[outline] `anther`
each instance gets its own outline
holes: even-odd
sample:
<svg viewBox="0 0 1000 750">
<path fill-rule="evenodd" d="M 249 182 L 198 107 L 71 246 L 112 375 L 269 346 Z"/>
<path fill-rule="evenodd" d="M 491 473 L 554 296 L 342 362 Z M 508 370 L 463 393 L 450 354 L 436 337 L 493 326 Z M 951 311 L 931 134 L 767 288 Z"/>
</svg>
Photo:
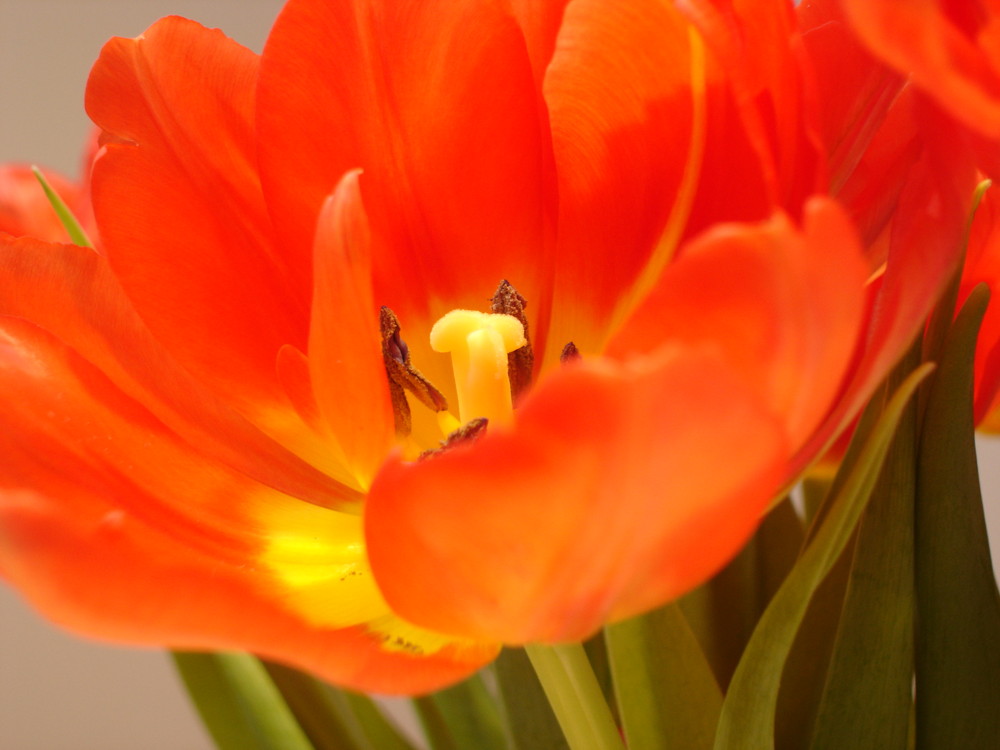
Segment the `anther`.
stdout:
<svg viewBox="0 0 1000 750">
<path fill-rule="evenodd" d="M 528 303 L 507 280 L 502 280 L 491 300 L 491 313 L 510 315 L 518 320 L 523 328 L 525 344 L 512 352 L 508 352 L 508 374 L 513 402 L 519 400 L 520 395 L 530 387 L 532 378 L 534 360 L 527 317 L 524 312 Z"/>
<path fill-rule="evenodd" d="M 419 455 L 418 460 L 422 461 L 440 455 L 457 446 L 474 442 L 480 438 L 486 431 L 488 420 L 484 418 L 476 418 L 459 427 L 447 435 L 438 448 L 427 450 Z"/>
<path fill-rule="evenodd" d="M 397 317 L 389 307 L 382 307 L 380 311 L 380 323 L 383 359 L 389 383 L 390 395 L 394 412 L 396 433 L 400 438 L 410 435 L 412 426 L 410 409 L 404 391 L 409 390 L 417 400 L 436 412 L 445 411 L 448 407 L 445 397 L 410 363 L 409 349 L 400 336 L 400 325 Z"/>
<path fill-rule="evenodd" d="M 564 347 L 560 355 L 560 362 L 564 364 L 581 359 L 583 357 L 574 343 L 575 342 L 569 341 Z"/>
</svg>

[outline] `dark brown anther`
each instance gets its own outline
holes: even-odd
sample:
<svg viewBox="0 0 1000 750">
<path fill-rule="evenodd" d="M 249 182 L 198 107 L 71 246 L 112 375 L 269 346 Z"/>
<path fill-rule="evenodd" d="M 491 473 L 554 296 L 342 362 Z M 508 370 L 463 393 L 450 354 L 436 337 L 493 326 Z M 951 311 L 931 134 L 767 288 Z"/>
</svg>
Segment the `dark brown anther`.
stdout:
<svg viewBox="0 0 1000 750">
<path fill-rule="evenodd" d="M 389 307 L 382 307 L 380 311 L 380 323 L 383 359 L 389 383 L 390 395 L 394 411 L 397 436 L 404 437 L 410 434 L 412 426 L 410 410 L 404 391 L 408 390 L 418 401 L 435 411 L 442 411 L 448 409 L 445 397 L 411 364 L 408 348 L 400 335 L 400 325 L 397 317 Z"/>
<path fill-rule="evenodd" d="M 485 433 L 488 422 L 486 418 L 479 417 L 471 420 L 451 433 L 440 443 L 440 447 L 425 451 L 419 455 L 418 462 L 438 456 L 459 445 L 475 442 Z"/>
<path fill-rule="evenodd" d="M 520 394 L 529 388 L 531 383 L 533 370 L 533 351 L 530 338 L 528 320 L 524 312 L 528 303 L 507 280 L 503 280 L 491 300 L 491 312 L 495 314 L 504 314 L 514 316 L 523 325 L 526 345 L 508 354 L 508 373 L 513 401 L 516 403 Z"/>
<path fill-rule="evenodd" d="M 570 340 L 564 347 L 560 355 L 560 362 L 564 364 L 581 359 L 583 357 L 574 343 Z"/>
</svg>

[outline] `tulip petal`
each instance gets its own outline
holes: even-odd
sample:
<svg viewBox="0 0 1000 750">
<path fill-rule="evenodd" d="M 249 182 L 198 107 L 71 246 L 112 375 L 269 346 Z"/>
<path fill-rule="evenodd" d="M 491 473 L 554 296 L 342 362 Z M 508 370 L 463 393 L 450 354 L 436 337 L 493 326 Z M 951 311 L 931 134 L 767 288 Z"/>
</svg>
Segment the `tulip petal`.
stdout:
<svg viewBox="0 0 1000 750">
<path fill-rule="evenodd" d="M 844 9 L 859 36 L 873 54 L 901 71 L 909 73 L 913 82 L 969 128 L 993 139 L 1000 138 L 1000 55 L 996 53 L 1000 29 L 1000 8 L 988 0 L 912 0 L 903 4 L 892 0 L 844 0 Z"/>
<path fill-rule="evenodd" d="M 867 248 L 872 268 L 878 268 L 885 260 L 885 242 L 879 242 L 880 236 L 891 219 L 914 163 L 919 161 L 923 145 L 919 125 L 915 116 L 915 90 L 911 87 L 903 90 L 893 102 L 881 126 L 868 143 L 861 156 L 837 191 L 837 199 L 848 208 Z"/>
<path fill-rule="evenodd" d="M 618 357 L 652 351 L 664 340 L 713 346 L 750 382 L 775 414 L 783 414 L 791 444 L 797 445 L 805 441 L 829 409 L 841 386 L 858 342 L 864 304 L 864 285 L 869 271 L 847 216 L 831 201 L 817 198 L 806 207 L 804 228 L 799 232 L 783 215 L 759 225 L 723 225 L 688 243 L 681 258 L 668 269 L 658 286 L 610 342 L 607 354 Z"/>
<path fill-rule="evenodd" d="M 39 484 L 40 491 L 0 489 L 0 574 L 46 616 L 67 629 L 93 637 L 144 646 L 164 646 L 187 650 L 245 650 L 310 671 L 333 683 L 359 691 L 408 694 L 432 691 L 465 677 L 496 657 L 494 646 L 448 646 L 433 654 L 409 653 L 401 648 L 385 649 L 388 635 L 365 626 L 338 629 L 314 627 L 284 608 L 271 590 L 260 591 L 252 569 L 177 544 L 177 539 L 126 515 L 106 500 L 122 493 L 136 497 L 133 489 L 110 482 L 92 483 L 92 489 L 81 489 L 79 485 L 48 480 Z"/>
<path fill-rule="evenodd" d="M 373 300 L 370 234 L 359 191 L 358 174 L 353 172 L 345 176 L 320 213 L 315 249 L 315 284 L 309 344 L 309 367 L 317 404 L 345 454 L 346 462 L 361 485 L 365 488 L 394 443 L 394 420 L 381 344 L 378 310 Z"/>
<path fill-rule="evenodd" d="M 630 616 L 676 597 L 705 580 L 737 551 L 757 524 L 775 486 L 785 446 L 780 428 L 735 376 L 711 354 L 670 348 L 627 365 L 585 360 L 554 373 L 523 401 L 513 431 L 491 429 L 477 444 L 411 465 L 392 460 L 375 479 L 365 510 L 366 535 L 372 568 L 388 603 L 406 619 L 441 632 L 513 643 L 580 640 L 609 620 Z"/>
<path fill-rule="evenodd" d="M 807 196 L 826 189 L 825 158 L 818 152 L 810 73 L 788 4 L 769 0 L 719 1 L 679 0 L 675 6 L 690 19 L 705 41 L 707 62 L 705 136 L 701 172 L 683 239 L 689 239 L 720 222 L 748 222 L 765 220 L 779 207 L 797 220 Z"/>
<path fill-rule="evenodd" d="M 812 0 L 798 4 L 797 13 L 802 40 L 815 82 L 819 111 L 818 130 L 830 160 L 831 181 L 835 192 L 852 173 L 904 83 L 903 77 L 871 56 L 854 36 L 844 18 L 839 0 Z"/>
<path fill-rule="evenodd" d="M 23 462 L 49 464 L 54 475 L 61 473 L 55 456 L 65 455 L 68 463 L 95 463 L 126 478 L 140 492 L 164 497 L 158 503 L 130 510 L 143 513 L 150 522 L 186 535 L 217 537 L 220 543 L 238 549 L 253 544 L 257 532 L 251 520 L 257 505 L 266 506 L 269 501 L 250 502 L 247 498 L 255 495 L 273 497 L 280 504 L 316 507 L 260 486 L 248 478 L 231 472 L 193 451 L 149 411 L 120 391 L 112 382 L 78 354 L 32 323 L 7 316 L 0 318 L 3 335 L 3 354 L 0 384 L 7 400 L 3 416 L 6 433 L 18 438 L 17 456 L 27 453 L 37 458 Z M 12 460 L 7 468 L 15 474 L 21 470 L 18 460 Z M 232 497 L 245 498 L 234 504 Z"/>
<path fill-rule="evenodd" d="M 557 361 L 558 353 L 570 339 L 587 355 L 601 349 L 612 317 L 650 259 L 674 207 L 690 199 L 700 163 L 688 164 L 691 149 L 696 163 L 701 135 L 694 117 L 705 72 L 697 57 L 701 42 L 691 34 L 690 25 L 670 4 L 653 0 L 625 3 L 609 0 L 577 0 L 567 6 L 554 55 L 546 75 L 544 92 L 550 113 L 559 186 L 559 232 L 552 318 L 547 344 L 549 362 Z M 686 212 L 673 220 L 683 226 Z"/>
<path fill-rule="evenodd" d="M 778 201 L 774 170 L 769 157 L 762 154 L 748 131 L 731 81 L 727 80 L 717 57 L 709 51 L 707 55 L 708 78 L 706 91 L 704 148 L 697 188 L 683 237 L 690 238 L 721 221 L 758 221 L 768 218 Z"/>
<path fill-rule="evenodd" d="M 873 305 L 866 341 L 853 366 L 850 381 L 831 412 L 811 440 L 803 446 L 792 463 L 790 477 L 796 476 L 849 424 L 877 385 L 913 342 L 948 282 L 957 271 L 965 249 L 964 237 L 976 184 L 976 176 L 970 153 L 953 146 L 962 139 L 953 124 L 933 107 L 923 106 L 916 115 L 922 126 L 922 154 L 907 176 L 890 229 L 888 256 Z"/>
<path fill-rule="evenodd" d="M 0 239 L 0 314 L 30 320 L 63 341 L 101 371 L 124 392 L 143 405 L 205 455 L 274 488 L 328 507 L 360 499 L 344 485 L 303 462 L 224 404 L 168 357 L 134 312 L 105 260 L 87 248 L 48 244 L 28 239 Z M 327 461 L 322 467 L 335 476 L 338 466 Z"/>
<path fill-rule="evenodd" d="M 407 329 L 422 321 L 426 329 L 451 307 L 480 307 L 505 277 L 527 298 L 536 300 L 545 261 L 540 263 L 548 188 L 543 177 L 544 143 L 537 96 L 524 39 L 513 18 L 497 4 L 468 0 L 353 0 L 333 3 L 322 0 L 291 0 L 279 16 L 263 53 L 257 122 L 261 138 L 260 162 L 264 190 L 287 252 L 294 257 L 311 254 L 316 215 L 344 173 L 357 168 L 364 170 L 363 196 L 372 230 L 375 303 L 391 307 Z"/>
<path fill-rule="evenodd" d="M 133 40 L 116 38 L 107 43 L 89 79 L 86 102 L 89 115 L 112 137 L 93 167 L 93 199 L 104 251 L 130 299 L 152 332 L 188 370 L 223 396 L 245 406 L 279 398 L 273 363 L 278 349 L 286 343 L 304 347 L 308 292 L 297 288 L 285 261 L 274 254 L 272 232 L 255 169 L 254 98 L 258 56 L 223 36 L 184 19 L 167 17 Z"/>
<path fill-rule="evenodd" d="M 494 655 L 495 647 L 445 641 L 419 659 L 393 643 L 414 629 L 393 620 L 371 580 L 351 571 L 366 571 L 359 517 L 323 509 L 271 491 L 193 454 L 154 418 L 70 350 L 30 323 L 6 317 L 0 323 L 0 386 L 11 398 L 0 418 L 0 448 L 6 458 L 0 467 L 0 572 L 51 619 L 85 634 L 133 643 L 181 648 L 245 649 L 313 669 L 329 679 L 359 689 L 408 692 L 435 688 L 469 673 Z M 328 539 L 327 548 L 338 549 L 340 581 L 327 582 L 325 609 L 317 615 L 308 585 L 312 558 L 302 550 L 314 549 L 318 538 Z"/>
<path fill-rule="evenodd" d="M 555 49 L 556 41 L 565 10 L 570 0 L 509 0 L 510 7 L 524 35 L 529 55 L 539 91 L 541 91 L 542 81 Z"/>
<path fill-rule="evenodd" d="M 826 162 L 816 142 L 817 123 L 813 121 L 817 109 L 810 100 L 811 93 L 803 77 L 803 52 L 796 28 L 793 4 L 769 0 L 679 0 L 677 5 L 697 27 L 731 83 L 735 103 L 749 140 L 761 161 L 772 206 L 778 205 L 795 218 L 808 196 L 823 189 L 826 181 Z"/>
</svg>

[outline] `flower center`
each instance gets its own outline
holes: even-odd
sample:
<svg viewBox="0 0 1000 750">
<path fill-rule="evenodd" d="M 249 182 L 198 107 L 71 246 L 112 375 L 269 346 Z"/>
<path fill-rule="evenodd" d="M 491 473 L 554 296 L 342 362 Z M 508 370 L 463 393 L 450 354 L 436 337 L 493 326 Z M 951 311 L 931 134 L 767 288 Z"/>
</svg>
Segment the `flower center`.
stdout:
<svg viewBox="0 0 1000 750">
<path fill-rule="evenodd" d="M 485 418 L 492 424 L 509 424 L 513 419 L 513 405 L 508 368 L 508 354 L 524 346 L 527 342 L 523 325 L 517 318 L 506 314 L 491 314 L 467 310 L 452 310 L 437 321 L 430 332 L 430 344 L 434 351 L 451 354 L 458 398 L 459 419 L 463 424 L 477 418 Z"/>
</svg>

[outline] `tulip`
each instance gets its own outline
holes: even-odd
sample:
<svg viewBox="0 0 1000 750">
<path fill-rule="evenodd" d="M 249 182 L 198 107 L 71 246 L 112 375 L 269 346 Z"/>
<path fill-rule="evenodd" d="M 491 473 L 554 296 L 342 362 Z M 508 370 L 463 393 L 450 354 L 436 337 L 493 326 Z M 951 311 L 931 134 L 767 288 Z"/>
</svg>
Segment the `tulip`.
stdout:
<svg viewBox="0 0 1000 750">
<path fill-rule="evenodd" d="M 912 4 L 847 0 L 843 7 L 858 40 L 868 48 L 869 52 L 900 73 L 910 73 L 912 82 L 904 108 L 911 111 L 897 118 L 885 139 L 903 150 L 921 125 L 941 130 L 940 140 L 946 144 L 942 159 L 973 165 L 995 180 L 1000 174 L 1000 66 L 995 52 L 1000 31 L 1000 16 L 994 3 L 980 1 L 954 2 L 950 0 Z M 995 197 L 987 191 L 971 222 L 967 254 L 961 276 L 959 302 L 963 301 L 977 284 L 985 283 L 994 289 L 998 280 Z M 986 430 L 996 430 L 997 354 L 998 323 L 995 303 L 988 308 L 980 333 L 976 355 L 975 422 Z M 943 168 L 939 174 L 947 176 L 951 170 Z M 893 172 L 891 166 L 882 173 Z"/>
<path fill-rule="evenodd" d="M 0 258 L 0 446 L 0 573 L 46 615 L 69 628 L 106 639 L 190 649 L 244 649 L 293 664 L 352 689 L 416 694 L 456 681 L 493 659 L 500 645 L 581 640 L 602 626 L 670 601 L 706 580 L 741 548 L 771 503 L 846 425 L 913 336 L 957 257 L 950 241 L 964 219 L 965 201 L 929 179 L 930 163 L 918 162 L 870 328 L 864 288 L 872 269 L 849 216 L 822 192 L 827 176 L 791 6 L 766 2 L 724 11 L 707 3 L 590 0 L 502 6 L 482 0 L 419 3 L 291 0 L 279 17 L 261 57 L 188 20 L 165 18 L 136 39 L 109 41 L 90 76 L 86 108 L 104 134 L 90 183 L 100 242 L 97 249 L 4 238 Z"/>
<path fill-rule="evenodd" d="M 858 37 L 874 55 L 896 70 L 910 74 L 914 86 L 958 123 L 962 132 L 954 147 L 965 145 L 974 150 L 983 171 L 994 177 L 1000 174 L 1000 162 L 997 157 L 1000 140 L 1000 61 L 995 53 L 1000 39 L 1000 18 L 996 4 L 987 0 L 940 0 L 916 3 L 894 3 L 889 0 L 866 2 L 862 0 L 844 0 L 844 9 Z"/>
</svg>

